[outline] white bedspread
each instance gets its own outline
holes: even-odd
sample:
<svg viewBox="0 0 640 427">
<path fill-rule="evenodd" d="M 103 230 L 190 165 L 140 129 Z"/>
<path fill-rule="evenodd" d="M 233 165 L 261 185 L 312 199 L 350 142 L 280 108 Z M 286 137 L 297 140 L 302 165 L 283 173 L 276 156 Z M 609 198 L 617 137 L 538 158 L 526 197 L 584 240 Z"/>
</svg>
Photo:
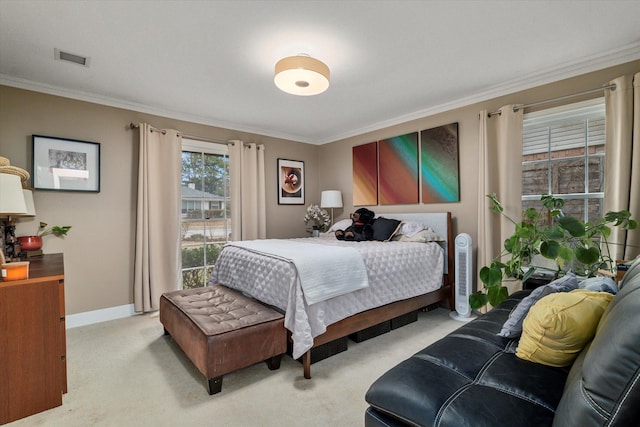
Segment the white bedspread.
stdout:
<svg viewBox="0 0 640 427">
<path fill-rule="evenodd" d="M 224 247 L 212 271 L 209 284 L 219 283 L 242 292 L 258 300 L 277 308 L 285 313 L 285 327 L 292 333 L 293 357 L 297 359 L 313 346 L 314 338 L 324 333 L 329 325 L 357 313 L 393 302 L 418 296 L 438 289 L 442 286 L 443 270 L 443 249 L 436 243 L 380 242 L 346 242 L 337 240 L 333 235 L 324 238 L 290 239 L 286 242 L 298 241 L 332 248 L 353 248 L 362 254 L 368 275 L 369 287 L 365 288 L 310 305 L 306 301 L 297 271 L 292 263 L 272 256 L 268 256 L 230 245 Z"/>
<path fill-rule="evenodd" d="M 294 240 L 265 239 L 246 241 L 230 242 L 226 245 L 240 247 L 267 256 L 274 256 L 294 264 L 298 273 L 306 304 L 311 305 L 338 296 L 368 287 L 368 281 L 364 261 L 360 253 L 355 248 L 339 247 L 332 247 Z"/>
</svg>

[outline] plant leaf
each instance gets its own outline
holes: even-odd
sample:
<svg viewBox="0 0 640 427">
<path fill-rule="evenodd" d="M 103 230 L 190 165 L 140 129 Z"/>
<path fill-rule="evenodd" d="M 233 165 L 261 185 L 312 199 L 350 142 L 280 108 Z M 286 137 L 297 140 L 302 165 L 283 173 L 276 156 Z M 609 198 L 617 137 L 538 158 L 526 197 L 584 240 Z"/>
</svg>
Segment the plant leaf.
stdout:
<svg viewBox="0 0 640 427">
<path fill-rule="evenodd" d="M 561 246 L 558 255 L 558 257 L 566 262 L 570 262 L 574 257 L 574 253 L 572 249 L 570 247 L 566 246 Z"/>
<path fill-rule="evenodd" d="M 585 235 L 586 231 L 586 227 L 584 223 L 578 219 L 574 217 L 569 216 L 559 217 L 558 220 L 560 226 L 569 232 L 572 236 L 577 237 L 581 237 Z"/>
<path fill-rule="evenodd" d="M 497 213 L 502 213 L 504 210 L 500 202 L 497 198 L 497 196 L 495 193 L 488 195 L 485 196 L 488 198 L 492 201 L 492 206 L 489 208 L 493 211 Z"/>
<path fill-rule="evenodd" d="M 480 280 L 482 281 L 486 288 L 490 288 L 495 286 L 502 281 L 502 270 L 498 267 L 492 264 L 492 267 L 482 267 L 479 273 Z"/>
<path fill-rule="evenodd" d="M 516 235 L 512 235 L 511 237 L 505 240 L 504 245 L 505 250 L 510 253 L 514 253 L 518 251 L 519 247 L 519 237 Z"/>
<path fill-rule="evenodd" d="M 556 240 L 560 240 L 563 238 L 565 234 L 563 228 L 558 225 L 555 225 L 545 233 L 548 238 L 551 239 Z"/>
<path fill-rule="evenodd" d="M 541 201 L 544 207 L 548 209 L 550 211 L 557 211 L 559 214 L 559 210 L 564 206 L 564 200 L 560 199 L 548 194 L 546 194 L 541 196 Z"/>
<path fill-rule="evenodd" d="M 508 291 L 506 287 L 502 286 L 497 286 L 487 290 L 487 298 L 489 303 L 494 307 L 498 305 L 505 300 L 508 296 Z"/>
<path fill-rule="evenodd" d="M 576 248 L 575 253 L 576 259 L 580 262 L 584 264 L 593 264 L 597 262 L 600 258 L 600 252 L 599 248 L 595 247 L 585 248 L 581 246 L 581 247 Z"/>
<path fill-rule="evenodd" d="M 541 244 L 540 248 L 540 252 L 545 258 L 552 259 L 556 259 L 559 255 L 561 245 L 557 241 L 553 240 L 548 240 L 550 241 L 545 241 Z"/>
<path fill-rule="evenodd" d="M 534 225 L 533 224 L 525 223 L 520 223 L 516 225 L 516 227 L 515 232 L 518 237 L 525 239 L 532 239 L 535 234 L 536 229 Z"/>
<path fill-rule="evenodd" d="M 538 219 L 540 215 L 539 216 L 539 212 L 535 209 L 533 208 L 529 208 L 525 210 L 524 215 L 524 216 L 526 219 L 534 221 Z"/>
<path fill-rule="evenodd" d="M 475 292 L 469 296 L 469 303 L 471 308 L 474 309 L 478 309 L 485 306 L 486 305 L 488 301 L 487 297 L 484 293 L 480 292 Z"/>
</svg>

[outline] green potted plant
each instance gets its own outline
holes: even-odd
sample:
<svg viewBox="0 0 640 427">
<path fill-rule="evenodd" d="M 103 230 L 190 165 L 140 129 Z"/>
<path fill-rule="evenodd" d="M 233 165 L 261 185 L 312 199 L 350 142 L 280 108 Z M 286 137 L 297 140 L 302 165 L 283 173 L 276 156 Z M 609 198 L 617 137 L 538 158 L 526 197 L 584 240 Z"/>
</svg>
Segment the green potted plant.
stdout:
<svg viewBox="0 0 640 427">
<path fill-rule="evenodd" d="M 517 280 L 526 281 L 538 270 L 546 270 L 555 278 L 562 276 L 569 270 L 573 270 L 578 276 L 593 277 L 598 270 L 605 269 L 612 272 L 615 264 L 610 255 L 608 238 L 611 232 L 611 226 L 633 229 L 637 228 L 637 221 L 632 219 L 629 211 L 607 212 L 603 218 L 593 222 L 584 222 L 576 217 L 563 215 L 564 200 L 548 195 L 543 195 L 541 199 L 543 207 L 539 210 L 532 208 L 524 210 L 522 220 L 517 222 L 504 213 L 503 207 L 495 195 L 486 195 L 492 202 L 491 210 L 503 216 L 515 225 L 515 233 L 505 240 L 503 250 L 489 266 L 483 266 L 478 273 L 485 290 L 479 290 L 468 297 L 471 308 L 476 309 L 483 307 L 488 303 L 495 307 L 508 297 L 508 289 L 501 283 L 505 280 Z M 555 262 L 555 269 L 531 265 L 531 261 L 537 254 Z"/>
<path fill-rule="evenodd" d="M 40 222 L 38 231 L 36 235 L 28 236 L 20 236 L 18 239 L 22 251 L 35 251 L 41 249 L 42 245 L 42 237 L 52 234 L 59 237 L 67 235 L 72 226 L 54 226 L 47 228 L 48 223 Z"/>
</svg>

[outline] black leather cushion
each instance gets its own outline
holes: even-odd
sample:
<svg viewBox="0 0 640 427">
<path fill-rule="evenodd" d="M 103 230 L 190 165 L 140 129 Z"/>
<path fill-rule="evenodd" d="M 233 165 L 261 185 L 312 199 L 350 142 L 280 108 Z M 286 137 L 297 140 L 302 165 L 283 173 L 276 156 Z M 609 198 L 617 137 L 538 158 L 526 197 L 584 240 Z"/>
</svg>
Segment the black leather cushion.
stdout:
<svg viewBox="0 0 640 427">
<path fill-rule="evenodd" d="M 508 350 L 517 344 L 517 340 L 496 336 L 511 310 L 529 292 L 523 291 L 514 294 L 506 301 L 485 315 L 467 324 L 397 365 L 377 380 L 367 392 L 365 398 L 374 410 L 365 418 L 375 416 L 376 420 L 368 420 L 366 425 L 392 425 L 397 421 L 409 425 L 430 426 L 482 426 L 551 425 L 569 370 L 568 368 L 554 368 L 521 360 Z M 391 421 L 385 424 L 380 420 L 386 417 Z"/>
<path fill-rule="evenodd" d="M 373 228 L 373 240 L 382 241 L 387 241 L 391 239 L 395 234 L 398 230 L 402 221 L 381 217 L 375 219 L 372 226 Z"/>
<path fill-rule="evenodd" d="M 588 347 L 583 350 L 574 363 L 553 423 L 553 427 L 576 426 L 624 426 L 639 425 L 640 421 L 640 268 L 636 268 L 634 277 L 626 276 L 621 289 L 608 307 L 600 320 L 596 336 Z M 640 265 L 640 258 L 634 265 Z"/>
</svg>

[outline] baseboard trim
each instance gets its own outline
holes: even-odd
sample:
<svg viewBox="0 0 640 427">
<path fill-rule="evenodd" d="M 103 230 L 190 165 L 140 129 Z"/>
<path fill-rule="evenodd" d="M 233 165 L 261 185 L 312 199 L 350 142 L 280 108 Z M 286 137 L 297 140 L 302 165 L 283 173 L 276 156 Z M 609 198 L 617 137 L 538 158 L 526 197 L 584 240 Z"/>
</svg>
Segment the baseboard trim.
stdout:
<svg viewBox="0 0 640 427">
<path fill-rule="evenodd" d="M 136 314 L 133 303 L 125 305 L 96 310 L 74 314 L 67 315 L 65 319 L 66 327 L 68 329 L 108 321 L 132 316 Z"/>
</svg>

